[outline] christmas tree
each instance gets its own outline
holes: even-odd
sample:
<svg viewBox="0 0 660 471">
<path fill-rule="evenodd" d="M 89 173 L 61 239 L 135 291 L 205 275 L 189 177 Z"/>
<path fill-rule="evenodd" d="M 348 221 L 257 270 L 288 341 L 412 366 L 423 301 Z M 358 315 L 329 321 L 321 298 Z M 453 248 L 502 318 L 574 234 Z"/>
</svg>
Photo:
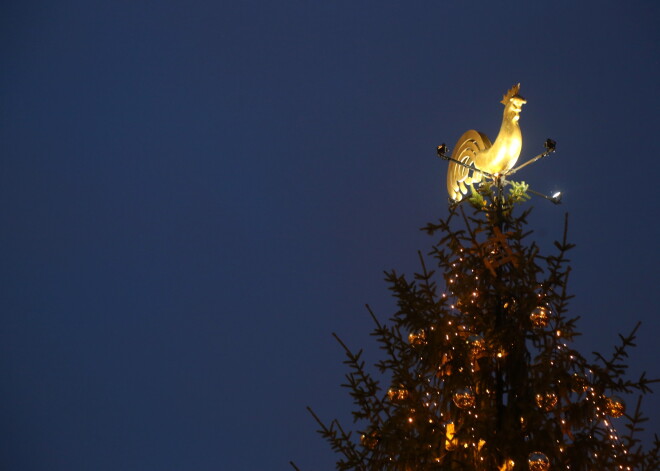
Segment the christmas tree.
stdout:
<svg viewBox="0 0 660 471">
<path fill-rule="evenodd" d="M 350 433 L 334 420 L 327 425 L 310 409 L 320 426 L 320 432 L 341 455 L 336 468 L 342 470 L 575 470 L 660 470 L 660 440 L 646 452 L 637 437 L 644 419 L 640 410 L 641 396 L 651 391 L 645 374 L 635 380 L 625 379 L 628 348 L 634 346 L 635 330 L 622 338 L 611 356 L 598 355 L 590 362 L 569 345 L 577 334 L 576 319 L 568 316 L 568 253 L 572 246 L 564 235 L 552 255 L 542 255 L 525 225 L 530 209 L 520 212 L 518 206 L 527 198 L 524 184 L 513 184 L 506 193 L 499 184 L 482 185 L 467 203 L 451 207 L 447 218 L 423 229 L 438 240 L 429 253 L 432 264 L 420 255 L 421 270 L 411 279 L 392 271 L 385 276 L 399 308 L 386 326 L 370 311 L 376 325 L 373 332 L 385 356 L 375 365 L 380 373 L 377 378 L 369 372 L 359 352 L 354 353 L 337 338 L 345 350 L 349 369 L 346 385 L 357 407 L 353 414 L 357 427 Z M 639 392 L 640 402 L 627 408 L 620 396 Z"/>
<path fill-rule="evenodd" d="M 596 354 L 590 361 L 570 346 L 577 334 L 577 318 L 568 314 L 569 250 L 566 219 L 562 241 L 555 242 L 555 253 L 542 254 L 526 224 L 530 209 L 521 208 L 532 192 L 524 182 L 516 183 L 508 178 L 522 168 L 554 151 L 555 143 L 549 139 L 544 153 L 515 168 L 523 142 L 518 120 L 525 101 L 517 84 L 505 94 L 501 103 L 505 106 L 499 135 L 493 143 L 481 132 L 470 130 L 461 136 L 450 158 L 445 145 L 438 147 L 438 154 L 449 161 L 447 188 L 452 201 L 447 218 L 422 228 L 437 240 L 426 258 L 420 254 L 421 269 L 411 278 L 389 271 L 385 278 L 399 307 L 386 326 L 369 310 L 376 326 L 372 334 L 385 354 L 375 365 L 376 375 L 366 367 L 361 350 L 355 353 L 336 337 L 345 350 L 349 369 L 346 385 L 356 407 L 352 414 L 357 427 L 350 433 L 335 420 L 326 424 L 309 408 L 320 427 L 320 432 L 340 455 L 337 470 L 388 470 L 551 471 L 660 470 L 660 440 L 656 437 L 652 449 L 645 451 L 638 434 L 642 431 L 641 397 L 652 390 L 645 374 L 634 380 L 626 378 L 628 350 L 634 345 L 636 328 L 616 345 L 611 355 Z M 621 395 L 638 397 L 635 406 L 627 408 Z M 463 199 L 470 188 L 472 197 Z M 559 202 L 557 194 L 548 200 Z"/>
</svg>

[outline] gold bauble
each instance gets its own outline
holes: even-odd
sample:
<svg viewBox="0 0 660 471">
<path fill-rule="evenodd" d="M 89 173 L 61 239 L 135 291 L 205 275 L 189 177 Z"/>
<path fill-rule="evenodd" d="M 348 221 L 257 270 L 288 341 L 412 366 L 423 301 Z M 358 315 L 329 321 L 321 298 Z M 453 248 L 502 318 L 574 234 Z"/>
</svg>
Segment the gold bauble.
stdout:
<svg viewBox="0 0 660 471">
<path fill-rule="evenodd" d="M 464 339 L 470 336 L 471 334 L 467 325 L 463 324 L 459 324 L 457 327 L 457 334 Z"/>
<path fill-rule="evenodd" d="M 411 332 L 408 337 L 409 343 L 413 346 L 420 346 L 426 344 L 426 333 L 424 330 L 420 330 L 415 332 Z"/>
<path fill-rule="evenodd" d="M 468 388 L 463 388 L 456 391 L 453 396 L 453 401 L 458 408 L 464 409 L 469 408 L 474 406 L 476 402 L 476 397 L 474 393 L 471 388 L 467 387 Z"/>
<path fill-rule="evenodd" d="M 530 319 L 534 327 L 539 328 L 543 328 L 547 326 L 549 322 L 550 317 L 549 312 L 547 308 L 543 306 L 539 306 L 533 310 L 533 311 L 530 315 Z"/>
<path fill-rule="evenodd" d="M 408 390 L 404 389 L 394 389 L 392 388 L 388 390 L 388 398 L 392 401 L 403 401 L 407 399 L 408 397 Z"/>
<path fill-rule="evenodd" d="M 586 378 L 577 373 L 574 373 L 571 378 L 571 391 L 578 393 L 582 393 L 586 391 L 588 387 L 588 382 Z"/>
<path fill-rule="evenodd" d="M 616 396 L 613 396 L 609 398 L 608 397 L 606 407 L 607 407 L 606 412 L 608 415 L 614 418 L 618 418 L 624 415 L 625 411 L 625 405 L 624 401 L 620 398 Z"/>
<path fill-rule="evenodd" d="M 537 451 L 538 452 L 533 452 L 529 454 L 528 459 L 528 465 L 530 471 L 548 471 L 550 467 L 550 462 L 546 455 L 542 453 Z"/>
<path fill-rule="evenodd" d="M 484 338 L 480 335 L 472 335 L 467 339 L 467 343 L 469 344 L 472 355 L 477 356 L 481 355 L 485 350 L 485 342 Z"/>
<path fill-rule="evenodd" d="M 549 392 L 551 393 L 539 394 L 536 395 L 536 402 L 539 408 L 543 409 L 547 412 L 551 411 L 557 404 L 558 400 L 556 393 Z"/>
<path fill-rule="evenodd" d="M 372 431 L 371 433 L 367 434 L 362 434 L 360 438 L 361 445 L 362 444 L 365 448 L 372 449 L 372 450 L 377 446 L 379 439 L 378 440 L 378 435 L 376 431 Z"/>
</svg>

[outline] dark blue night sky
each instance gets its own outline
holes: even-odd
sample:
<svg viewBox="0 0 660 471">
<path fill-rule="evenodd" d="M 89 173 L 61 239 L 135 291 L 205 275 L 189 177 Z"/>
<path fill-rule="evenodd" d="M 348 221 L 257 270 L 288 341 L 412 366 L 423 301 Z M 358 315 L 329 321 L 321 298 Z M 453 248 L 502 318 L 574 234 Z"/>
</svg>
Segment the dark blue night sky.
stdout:
<svg viewBox="0 0 660 471">
<path fill-rule="evenodd" d="M 336 331 L 352 349 L 367 346 L 367 358 L 376 360 L 366 302 L 385 320 L 395 309 L 381 274 L 391 268 L 410 274 L 418 267 L 416 250 L 427 251 L 433 241 L 417 229 L 446 215 L 445 164 L 434 155 L 438 143 L 452 145 L 465 130 L 476 127 L 494 139 L 501 121 L 501 96 L 517 81 L 528 103 L 522 111 L 523 159 L 540 153 L 548 136 L 558 141 L 558 153 L 517 174 L 539 192 L 564 191 L 564 203 L 558 207 L 536 197 L 531 222 L 535 238 L 546 250 L 561 235 L 564 212 L 570 212 L 569 238 L 578 245 L 572 255 L 571 314 L 581 315 L 579 349 L 589 357 L 592 350 L 606 351 L 640 319 L 643 324 L 631 362 L 633 372 L 660 376 L 658 338 L 658 161 L 660 57 L 660 5 L 650 1 L 611 2 L 285 1 L 64 0 L 53 2 L 8 0 L 0 8 L 0 310 L 0 469 L 15 471 L 287 470 L 292 458 L 302 469 L 331 470 L 335 459 L 304 407 L 310 404 L 323 419 L 339 417 L 350 423 L 350 399 L 339 385 L 343 380 L 342 351 L 330 334 Z M 657 394 L 646 401 L 651 430 L 660 431 Z"/>
</svg>

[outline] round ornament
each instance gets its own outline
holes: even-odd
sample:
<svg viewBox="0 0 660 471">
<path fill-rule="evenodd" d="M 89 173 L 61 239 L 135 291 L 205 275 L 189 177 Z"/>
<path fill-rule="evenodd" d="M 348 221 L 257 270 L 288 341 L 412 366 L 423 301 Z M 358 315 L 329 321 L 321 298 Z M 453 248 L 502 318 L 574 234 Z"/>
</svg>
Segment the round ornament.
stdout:
<svg viewBox="0 0 660 471">
<path fill-rule="evenodd" d="M 607 399 L 606 409 L 606 413 L 610 416 L 614 418 L 618 418 L 624 415 L 625 411 L 625 405 L 624 401 L 620 398 L 616 396 L 613 396 Z"/>
<path fill-rule="evenodd" d="M 537 451 L 538 452 L 533 452 L 529 454 L 528 459 L 528 465 L 530 471 L 548 471 L 550 467 L 550 462 L 546 455 L 542 453 Z"/>
<path fill-rule="evenodd" d="M 530 319 L 534 327 L 539 328 L 543 328 L 547 326 L 549 322 L 549 312 L 547 308 L 543 306 L 539 306 L 534 309 L 530 315 Z"/>
<path fill-rule="evenodd" d="M 476 402 L 476 397 L 474 393 L 471 388 L 467 387 L 456 391 L 453 396 L 453 400 L 457 407 L 464 409 L 469 408 L 474 406 Z"/>
<path fill-rule="evenodd" d="M 360 438 L 361 445 L 365 447 L 365 448 L 372 449 L 372 450 L 377 446 L 378 442 L 378 436 L 376 431 L 372 431 L 371 433 L 367 434 L 362 434 Z"/>
<path fill-rule="evenodd" d="M 481 355 L 485 350 L 485 342 L 484 338 L 480 335 L 471 335 L 467 340 L 471 350 L 472 355 L 477 356 Z"/>
<path fill-rule="evenodd" d="M 557 394 L 551 392 L 550 393 L 540 394 L 536 394 L 536 402 L 539 408 L 543 409 L 544 411 L 548 412 L 554 409 L 558 402 Z"/>
<path fill-rule="evenodd" d="M 571 378 L 571 391 L 578 393 L 582 393 L 586 391 L 588 387 L 588 383 L 586 378 L 577 373 L 574 373 Z"/>
<path fill-rule="evenodd" d="M 407 399 L 408 397 L 408 391 L 405 389 L 394 389 L 392 388 L 388 390 L 388 398 L 392 401 L 403 401 Z"/>
<path fill-rule="evenodd" d="M 409 343 L 413 346 L 420 346 L 426 344 L 426 333 L 424 330 L 420 330 L 415 332 L 411 332 L 408 337 Z"/>
</svg>

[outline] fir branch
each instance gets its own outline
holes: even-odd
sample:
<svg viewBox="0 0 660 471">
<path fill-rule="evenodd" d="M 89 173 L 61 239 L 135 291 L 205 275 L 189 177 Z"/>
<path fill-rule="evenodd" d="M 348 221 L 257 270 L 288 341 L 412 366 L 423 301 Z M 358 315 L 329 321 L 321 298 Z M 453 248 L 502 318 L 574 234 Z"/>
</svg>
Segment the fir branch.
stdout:
<svg viewBox="0 0 660 471">
<path fill-rule="evenodd" d="M 424 291 L 428 297 L 429 302 L 434 303 L 436 302 L 436 286 L 434 282 L 430 281 L 432 276 L 434 275 L 435 271 L 428 271 L 422 255 L 421 251 L 418 251 L 418 255 L 422 269 L 422 274 L 415 277 L 422 282 L 422 287 Z"/>
<path fill-rule="evenodd" d="M 362 350 L 358 351 L 355 355 L 336 334 L 332 333 L 333 336 L 344 349 L 347 359 L 343 362 L 348 365 L 351 371 L 344 376 L 348 382 L 340 386 L 350 389 L 350 394 L 358 408 L 357 410 L 353 412 L 354 421 L 365 419 L 377 425 L 381 420 L 380 415 L 384 410 L 383 403 L 377 398 L 377 394 L 380 390 L 379 383 L 372 378 L 365 370 L 365 362 L 361 360 Z"/>
<path fill-rule="evenodd" d="M 361 464 L 364 458 L 365 453 L 358 450 L 355 443 L 351 439 L 351 434 L 344 431 L 340 424 L 336 419 L 331 422 L 330 426 L 326 426 L 308 405 L 307 409 L 321 428 L 318 432 L 329 442 L 332 449 L 337 452 L 343 454 L 347 461 L 341 460 L 337 463 L 337 468 L 341 470 L 355 469 L 358 470 L 367 470 Z"/>
</svg>

